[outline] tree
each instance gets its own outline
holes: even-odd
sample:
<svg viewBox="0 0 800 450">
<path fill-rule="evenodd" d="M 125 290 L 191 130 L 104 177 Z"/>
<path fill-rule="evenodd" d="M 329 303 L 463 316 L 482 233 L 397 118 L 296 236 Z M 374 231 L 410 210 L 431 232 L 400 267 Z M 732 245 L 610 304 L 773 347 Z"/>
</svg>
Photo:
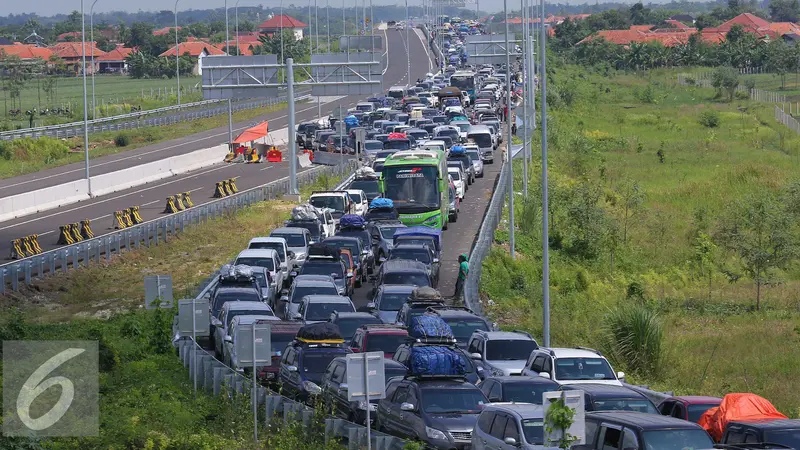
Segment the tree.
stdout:
<svg viewBox="0 0 800 450">
<path fill-rule="evenodd" d="M 738 255 L 743 270 L 756 284 L 756 310 L 760 309 L 762 286 L 773 280 L 777 269 L 785 268 L 797 254 L 797 242 L 793 218 L 773 194 L 762 190 L 748 196 L 729 205 L 720 222 L 717 237 L 724 246 Z"/>
<path fill-rule="evenodd" d="M 717 26 L 721 24 L 721 21 L 716 19 L 708 14 L 700 14 L 695 21 L 695 27 L 700 31 L 706 28 L 712 28 Z"/>
<path fill-rule="evenodd" d="M 796 0 L 770 0 L 768 8 L 772 20 L 778 22 L 796 22 L 800 17 L 800 1 Z"/>
<path fill-rule="evenodd" d="M 616 204 L 622 216 L 623 233 L 622 240 L 624 244 L 627 244 L 628 231 L 634 217 L 638 214 L 645 199 L 645 194 L 637 182 L 629 180 L 624 180 L 615 186 L 614 190 L 616 194 L 617 198 Z"/>
<path fill-rule="evenodd" d="M 283 47 L 281 44 L 281 35 L 277 33 L 272 36 L 259 36 L 261 44 L 257 54 L 274 54 L 278 56 L 279 63 L 285 63 L 285 59 L 289 58 L 293 58 L 294 62 L 299 62 L 307 60 L 310 54 L 310 50 L 308 44 L 308 38 L 304 38 L 300 40 L 296 39 L 294 33 L 290 30 L 283 30 Z M 283 61 L 280 60 L 283 49 Z"/>
<path fill-rule="evenodd" d="M 726 34 L 726 42 L 731 43 L 729 44 L 734 44 L 740 41 L 747 34 L 741 24 L 734 24 Z"/>
<path fill-rule="evenodd" d="M 712 77 L 712 86 L 717 89 L 718 95 L 721 96 L 726 92 L 729 100 L 732 101 L 735 93 L 736 87 L 739 85 L 738 72 L 731 67 L 720 67 L 713 72 Z"/>
<path fill-rule="evenodd" d="M 786 77 L 787 73 L 793 72 L 797 66 L 797 57 L 796 59 L 794 48 L 785 43 L 782 38 L 768 43 L 766 53 L 766 66 L 768 70 L 781 76 L 781 90 L 785 89 L 786 85 Z"/>
</svg>

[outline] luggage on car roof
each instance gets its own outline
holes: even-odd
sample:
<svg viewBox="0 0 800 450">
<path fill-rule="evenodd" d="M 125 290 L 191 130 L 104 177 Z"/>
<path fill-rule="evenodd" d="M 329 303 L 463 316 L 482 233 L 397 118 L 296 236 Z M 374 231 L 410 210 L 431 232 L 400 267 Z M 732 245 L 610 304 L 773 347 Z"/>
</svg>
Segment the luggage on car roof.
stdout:
<svg viewBox="0 0 800 450">
<path fill-rule="evenodd" d="M 339 225 L 341 229 L 352 228 L 363 229 L 365 226 L 365 221 L 363 217 L 353 214 L 344 214 L 340 219 Z"/>
<path fill-rule="evenodd" d="M 306 325 L 299 329 L 296 336 L 298 340 L 305 342 L 343 343 L 343 339 L 339 327 L 335 324 L 328 322 L 319 322 L 312 324 Z"/>
<path fill-rule="evenodd" d="M 429 315 L 423 314 L 412 318 L 410 334 L 415 337 L 425 339 L 431 339 L 450 340 L 454 339 L 453 333 L 451 328 L 441 317 L 434 315 Z"/>
<path fill-rule="evenodd" d="M 443 297 L 441 293 L 437 290 L 433 288 L 429 287 L 420 287 L 413 290 L 410 297 L 412 301 L 443 301 Z"/>
<path fill-rule="evenodd" d="M 388 198 L 379 197 L 372 200 L 369 206 L 370 209 L 394 209 L 393 201 Z"/>
<path fill-rule="evenodd" d="M 409 369 L 411 375 L 420 376 L 458 376 L 463 375 L 467 372 L 465 362 L 462 355 L 451 347 L 441 346 L 423 345 L 425 346 L 412 346 L 410 350 L 410 360 Z"/>
<path fill-rule="evenodd" d="M 295 220 L 315 220 L 319 218 L 318 209 L 312 205 L 308 204 L 302 204 L 294 207 L 291 213 L 291 218 Z"/>
</svg>

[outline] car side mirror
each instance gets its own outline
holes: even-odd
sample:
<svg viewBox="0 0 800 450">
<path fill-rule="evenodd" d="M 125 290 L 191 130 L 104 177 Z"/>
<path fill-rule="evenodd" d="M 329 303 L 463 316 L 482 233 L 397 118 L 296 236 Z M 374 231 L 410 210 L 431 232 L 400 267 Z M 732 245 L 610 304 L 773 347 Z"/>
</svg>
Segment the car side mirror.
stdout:
<svg viewBox="0 0 800 450">
<path fill-rule="evenodd" d="M 347 383 L 341 383 L 338 389 L 341 391 L 347 391 L 349 388 Z"/>
<path fill-rule="evenodd" d="M 470 353 L 470 358 L 480 360 L 482 359 L 482 355 L 479 353 Z"/>
<path fill-rule="evenodd" d="M 354 276 L 352 272 L 350 272 L 347 274 L 347 278 L 350 279 L 354 277 L 352 276 Z"/>
<path fill-rule="evenodd" d="M 228 343 L 232 343 L 233 341 L 232 337 L 228 335 L 224 336 L 224 342 Z"/>
<path fill-rule="evenodd" d="M 489 399 L 490 402 L 501 402 L 502 400 L 501 398 L 495 395 L 496 396 L 490 396 Z"/>
<path fill-rule="evenodd" d="M 377 305 L 373 302 L 370 302 L 366 304 L 366 308 L 369 309 L 377 309 Z"/>
<path fill-rule="evenodd" d="M 440 259 L 438 258 L 434 258 L 433 261 L 434 265 L 435 264 L 440 262 Z"/>
<path fill-rule="evenodd" d="M 625 376 L 625 373 L 621 371 L 617 372 L 617 378 L 620 380 L 624 380 Z"/>
<path fill-rule="evenodd" d="M 280 302 L 288 302 L 289 300 L 289 299 L 288 295 L 282 295 L 280 298 Z"/>
<path fill-rule="evenodd" d="M 401 403 L 401 410 L 403 411 L 407 411 L 411 412 L 415 411 L 415 405 L 410 403 L 405 402 L 407 403 Z"/>
<path fill-rule="evenodd" d="M 300 313 L 296 312 L 291 314 L 291 319 L 294 320 L 298 320 L 302 317 Z"/>
<path fill-rule="evenodd" d="M 507 437 L 504 439 L 504 443 L 511 446 L 517 446 L 517 442 L 515 438 L 511 437 Z"/>
<path fill-rule="evenodd" d="M 222 322 L 217 318 L 216 317 L 212 317 L 211 320 L 211 324 L 215 326 L 216 327 L 220 327 L 222 326 Z"/>
<path fill-rule="evenodd" d="M 379 258 L 379 261 L 381 264 L 387 261 L 387 258 L 382 256 L 382 257 Z"/>
<path fill-rule="evenodd" d="M 297 366 L 291 365 L 287 365 L 286 368 L 287 371 L 292 372 L 297 372 L 298 370 Z"/>
<path fill-rule="evenodd" d="M 551 377 L 549 373 L 547 372 L 539 372 L 539 376 L 545 378 L 550 379 Z"/>
<path fill-rule="evenodd" d="M 297 271 L 293 271 L 288 274 L 292 277 L 296 277 L 298 275 Z"/>
<path fill-rule="evenodd" d="M 285 262 L 281 262 L 283 263 L 280 263 L 280 268 L 282 271 L 287 270 L 287 264 Z"/>
<path fill-rule="evenodd" d="M 372 239 L 376 240 L 380 240 L 380 235 L 378 234 L 373 234 L 372 237 Z"/>
</svg>

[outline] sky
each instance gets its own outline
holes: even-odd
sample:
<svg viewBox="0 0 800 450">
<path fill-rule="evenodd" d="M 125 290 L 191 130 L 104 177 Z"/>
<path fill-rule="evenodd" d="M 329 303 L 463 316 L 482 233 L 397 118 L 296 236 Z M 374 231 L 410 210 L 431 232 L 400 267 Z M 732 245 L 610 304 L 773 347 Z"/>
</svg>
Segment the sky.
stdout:
<svg viewBox="0 0 800 450">
<path fill-rule="evenodd" d="M 67 14 L 74 10 L 80 10 L 80 0 L 35 0 L 32 4 L 22 1 L 2 0 L 0 11 L 1 15 L 28 13 L 34 13 L 45 16 L 61 13 Z M 94 8 L 95 12 L 125 11 L 134 12 L 138 10 L 149 11 L 172 10 L 174 6 L 174 1 L 154 0 L 138 0 L 134 2 L 117 0 L 98 0 Z M 178 9 L 204 9 L 219 8 L 224 6 L 224 0 L 183 0 L 178 5 Z M 272 7 L 277 8 L 281 5 L 279 0 L 239 0 L 239 6 L 256 6 L 260 4 L 267 8 Z M 497 12 L 502 10 L 502 1 L 479 0 L 480 9 L 489 12 Z M 396 0 L 373 0 L 374 5 L 402 4 Z M 584 4 L 588 0 L 558 0 L 562 3 L 577 4 Z M 302 0 L 285 0 L 284 4 L 308 4 Z M 87 14 L 93 0 L 84 0 Z M 409 0 L 409 4 L 416 5 L 421 5 L 421 0 Z M 228 6 L 232 9 L 237 0 L 228 0 Z M 330 0 L 332 4 L 338 6 L 342 4 L 341 0 Z M 317 6 L 322 6 L 329 0 L 317 0 Z M 348 6 L 355 4 L 356 0 L 345 0 Z M 467 0 L 468 7 L 475 4 L 475 0 Z M 509 8 L 518 3 L 512 0 L 509 3 Z M 362 1 L 358 1 L 359 6 Z"/>
</svg>

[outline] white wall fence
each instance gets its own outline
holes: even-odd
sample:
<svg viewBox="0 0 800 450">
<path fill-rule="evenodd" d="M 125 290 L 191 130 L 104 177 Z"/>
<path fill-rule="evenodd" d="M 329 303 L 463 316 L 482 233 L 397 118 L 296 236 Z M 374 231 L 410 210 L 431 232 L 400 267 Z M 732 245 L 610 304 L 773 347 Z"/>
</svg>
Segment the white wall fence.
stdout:
<svg viewBox="0 0 800 450">
<path fill-rule="evenodd" d="M 787 103 L 786 95 L 775 92 L 758 89 L 749 89 L 740 83 L 735 92 L 744 92 L 748 94 L 749 98 L 758 101 L 774 103 Z M 696 73 L 682 73 L 678 74 L 678 83 L 684 86 L 694 86 L 708 88 L 713 88 L 712 83 L 712 72 L 700 72 Z"/>
</svg>

